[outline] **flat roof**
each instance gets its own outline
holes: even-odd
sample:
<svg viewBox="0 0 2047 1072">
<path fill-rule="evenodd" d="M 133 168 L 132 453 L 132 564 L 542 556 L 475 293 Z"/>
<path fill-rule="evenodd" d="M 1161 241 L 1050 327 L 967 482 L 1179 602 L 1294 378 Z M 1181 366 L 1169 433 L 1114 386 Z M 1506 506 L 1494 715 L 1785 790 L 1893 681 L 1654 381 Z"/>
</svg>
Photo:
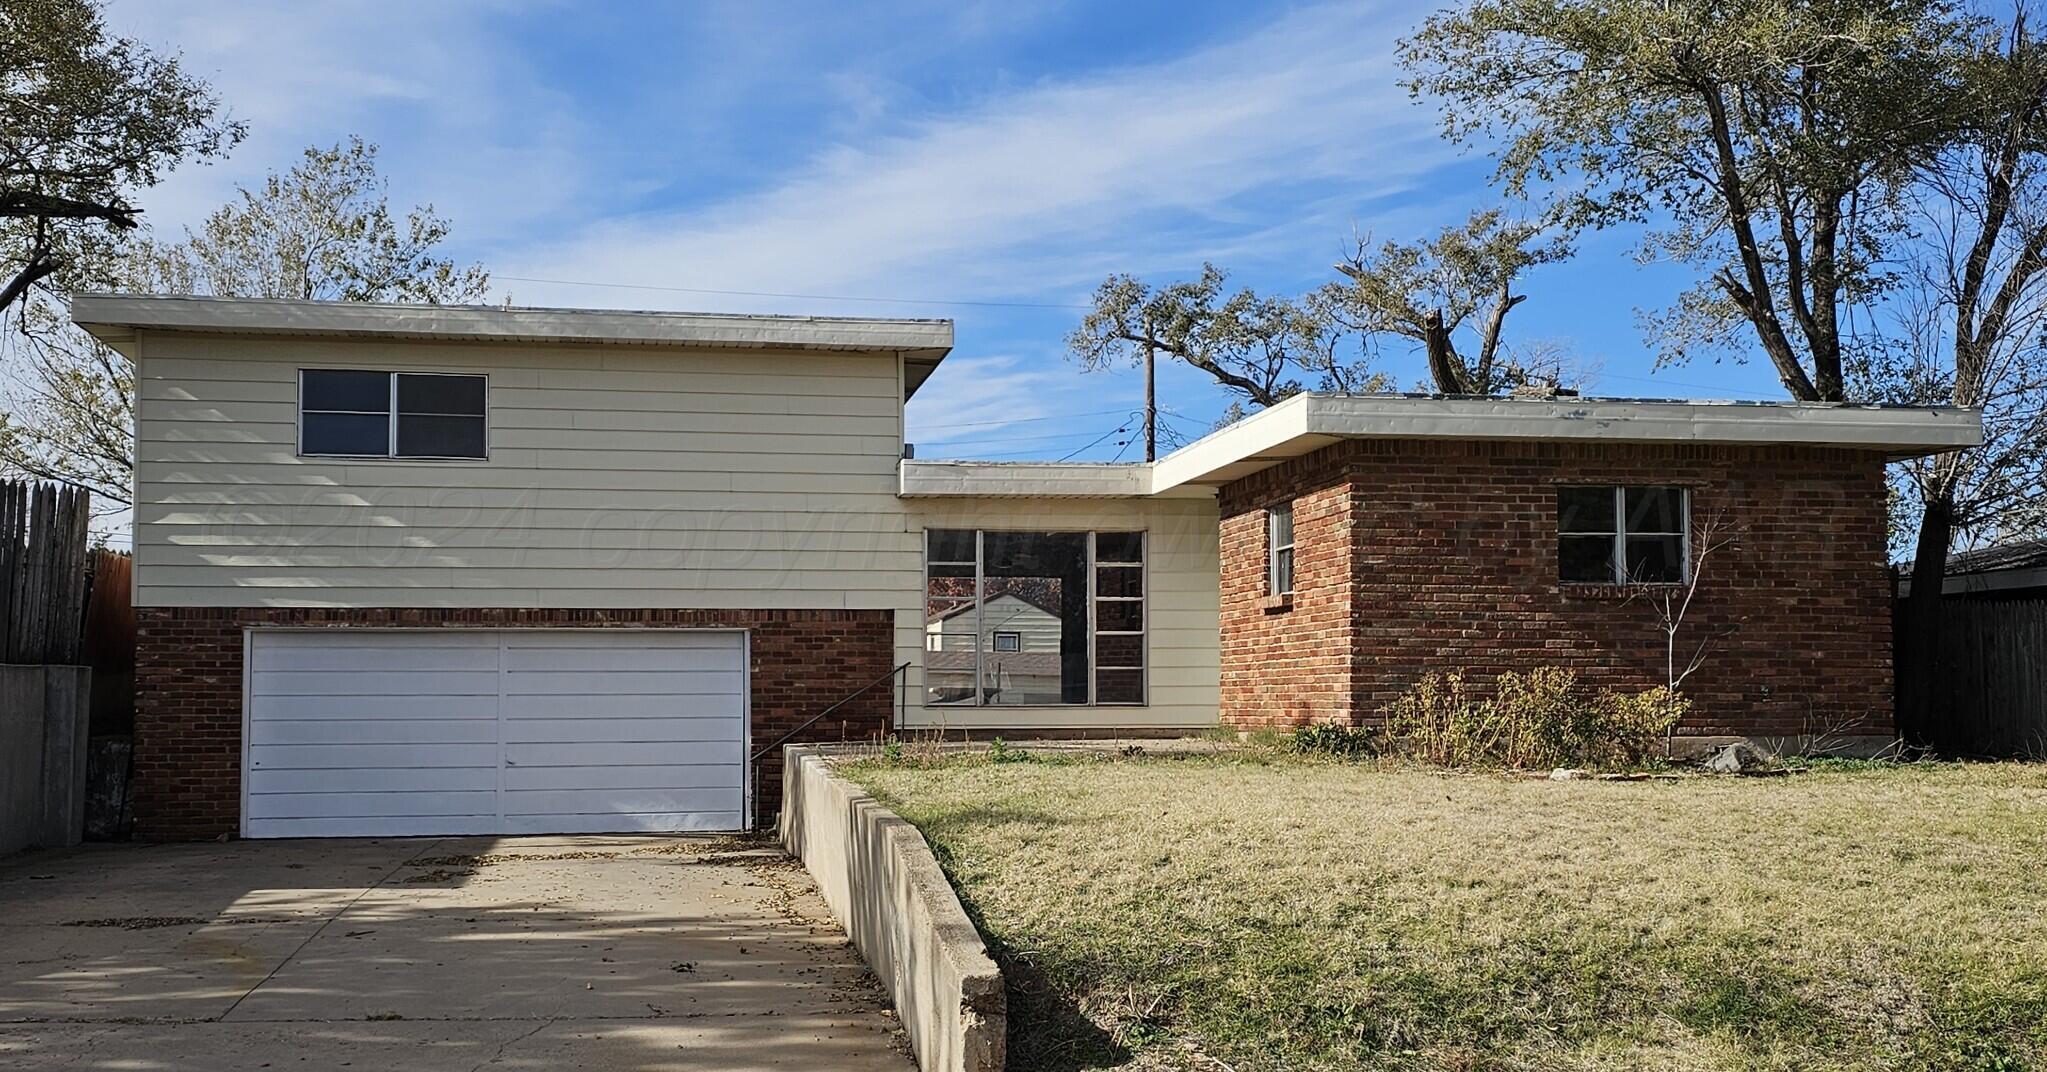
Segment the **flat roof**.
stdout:
<svg viewBox="0 0 2047 1072">
<path fill-rule="evenodd" d="M 1790 403 L 1600 398 L 1487 398 L 1429 395 L 1349 395 L 1301 394 L 1235 423 L 1149 464 L 1003 463 L 964 461 L 904 461 L 900 489 L 904 496 L 1125 497 L 1198 494 L 1346 439 L 1427 439 L 1743 445 L 1807 445 L 1871 451 L 1892 460 L 1973 447 L 1982 441 L 1981 410 L 1958 407 L 1922 407 L 1842 403 Z"/>
<path fill-rule="evenodd" d="M 922 384 L 953 346 L 954 326 L 948 319 L 864 318 L 325 301 L 118 294 L 79 294 L 72 299 L 72 320 L 112 348 L 128 354 L 139 331 L 507 342 L 582 343 L 739 349 L 901 353 L 906 360 L 906 397 Z"/>
<path fill-rule="evenodd" d="M 1153 496 L 1152 466 L 1144 463 L 998 462 L 929 460 L 904 460 L 900 465 L 900 495 L 907 497 L 1076 498 L 1140 498 Z M 1212 490 L 1190 486 L 1167 493 L 1174 497 L 1208 497 Z"/>
<path fill-rule="evenodd" d="M 1226 427 L 1157 461 L 1153 474 L 1153 493 L 1186 484 L 1218 486 L 1346 439 L 1450 439 L 1740 445 L 1810 445 L 1874 451 L 1894 460 L 1973 447 L 1982 441 L 1981 410 L 1958 407 L 1918 407 L 1847 403 L 1791 403 L 1562 397 L 1492 398 L 1421 395 L 1347 395 L 1301 394 Z"/>
</svg>

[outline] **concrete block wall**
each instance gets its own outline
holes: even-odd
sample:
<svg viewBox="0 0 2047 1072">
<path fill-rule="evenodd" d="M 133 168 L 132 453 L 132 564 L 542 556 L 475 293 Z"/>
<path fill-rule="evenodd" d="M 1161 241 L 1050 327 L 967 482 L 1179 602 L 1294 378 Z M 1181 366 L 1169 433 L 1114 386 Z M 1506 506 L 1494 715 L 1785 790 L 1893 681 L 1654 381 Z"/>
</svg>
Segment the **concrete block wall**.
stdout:
<svg viewBox="0 0 2047 1072">
<path fill-rule="evenodd" d="M 826 759 L 816 749 L 791 747 L 786 758 L 780 836 L 784 848 L 799 859 L 817 881 L 823 898 L 892 998 L 921 1072 L 1000 1072 L 1006 1061 L 1007 995 L 1005 981 L 919 830 L 856 786 L 832 773 Z"/>
<path fill-rule="evenodd" d="M 90 669 L 86 667 L 0 664 L 0 857 L 28 847 L 66 847 L 82 841 L 90 711 Z"/>
</svg>

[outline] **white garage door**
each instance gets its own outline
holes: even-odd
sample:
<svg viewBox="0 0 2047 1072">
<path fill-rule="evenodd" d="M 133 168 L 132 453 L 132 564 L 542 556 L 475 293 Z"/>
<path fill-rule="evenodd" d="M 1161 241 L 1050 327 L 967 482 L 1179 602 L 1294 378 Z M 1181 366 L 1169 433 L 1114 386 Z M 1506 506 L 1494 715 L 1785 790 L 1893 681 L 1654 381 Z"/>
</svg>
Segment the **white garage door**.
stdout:
<svg viewBox="0 0 2047 1072">
<path fill-rule="evenodd" d="M 408 631 L 253 631 L 248 654 L 244 835 L 253 837 L 734 830 L 744 827 L 747 729 L 746 642 L 743 632 L 663 630 L 432 630 Z"/>
</svg>

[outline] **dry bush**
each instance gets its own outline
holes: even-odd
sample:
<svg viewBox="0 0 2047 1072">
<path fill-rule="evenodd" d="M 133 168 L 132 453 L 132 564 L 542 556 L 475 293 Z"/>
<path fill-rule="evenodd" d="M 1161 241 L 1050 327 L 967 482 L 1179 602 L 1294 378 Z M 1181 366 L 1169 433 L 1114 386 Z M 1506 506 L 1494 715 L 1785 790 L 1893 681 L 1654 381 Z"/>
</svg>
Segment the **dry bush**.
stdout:
<svg viewBox="0 0 2047 1072">
<path fill-rule="evenodd" d="M 1488 697 L 1479 695 L 1459 674 L 1428 674 L 1385 710 L 1389 750 L 1420 761 L 1444 766 L 1529 768 L 1550 767 L 1622 767 L 1638 765 L 1660 752 L 1666 735 L 1689 706 L 1683 695 L 1661 687 L 1637 693 L 1602 690 L 1589 694 L 1579 687 L 1572 670 L 1547 666 L 1523 673 L 1502 672 Z"/>
</svg>

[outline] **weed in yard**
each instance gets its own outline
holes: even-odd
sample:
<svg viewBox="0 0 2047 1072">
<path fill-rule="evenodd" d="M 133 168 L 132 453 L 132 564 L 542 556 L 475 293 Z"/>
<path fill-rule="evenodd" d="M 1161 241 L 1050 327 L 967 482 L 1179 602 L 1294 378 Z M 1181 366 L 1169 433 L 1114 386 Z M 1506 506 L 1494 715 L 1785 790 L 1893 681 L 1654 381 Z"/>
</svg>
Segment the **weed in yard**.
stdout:
<svg viewBox="0 0 2047 1072">
<path fill-rule="evenodd" d="M 1030 762 L 1036 758 L 1028 751 L 1009 745 L 1002 737 L 996 737 L 991 740 L 987 755 L 989 761 L 996 764 Z"/>
<path fill-rule="evenodd" d="M 1352 758 L 1376 754 L 1384 743 L 1377 727 L 1368 725 L 1355 727 L 1326 723 L 1318 723 L 1296 728 L 1285 743 L 1288 751 L 1306 754 L 1321 754 Z"/>
</svg>

